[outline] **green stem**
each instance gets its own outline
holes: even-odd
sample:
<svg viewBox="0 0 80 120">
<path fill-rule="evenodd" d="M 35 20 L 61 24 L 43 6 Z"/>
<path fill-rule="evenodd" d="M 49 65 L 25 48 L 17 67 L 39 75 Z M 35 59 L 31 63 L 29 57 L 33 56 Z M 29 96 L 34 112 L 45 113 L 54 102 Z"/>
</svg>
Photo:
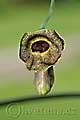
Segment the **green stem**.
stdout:
<svg viewBox="0 0 80 120">
<path fill-rule="evenodd" d="M 49 20 L 52 15 L 53 11 L 53 7 L 55 0 L 51 0 L 51 1 L 48 14 L 45 18 L 40 27 L 40 29 L 44 29 Z"/>
</svg>

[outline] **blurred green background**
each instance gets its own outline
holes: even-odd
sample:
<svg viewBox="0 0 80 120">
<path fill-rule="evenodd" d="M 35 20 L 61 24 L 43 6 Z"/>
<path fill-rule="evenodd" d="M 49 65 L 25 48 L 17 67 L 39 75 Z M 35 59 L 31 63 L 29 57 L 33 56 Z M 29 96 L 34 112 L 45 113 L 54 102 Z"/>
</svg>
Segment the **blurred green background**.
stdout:
<svg viewBox="0 0 80 120">
<path fill-rule="evenodd" d="M 22 35 L 26 32 L 32 32 L 38 30 L 45 16 L 47 15 L 49 6 L 50 0 L 6 0 L 0 0 L 0 100 L 25 96 L 27 97 L 36 95 L 36 91 L 35 91 L 33 83 L 34 77 L 34 73 L 31 71 L 26 70 L 25 66 L 19 59 L 18 55 L 19 47 L 19 43 Z M 80 1 L 78 0 L 56 0 L 56 1 L 52 18 L 51 18 L 46 27 L 48 29 L 53 29 L 57 30 L 60 35 L 64 38 L 65 42 L 65 49 L 63 52 L 62 57 L 58 62 L 55 67 L 55 84 L 52 90 L 49 94 L 61 93 L 68 92 L 80 92 Z"/>
<path fill-rule="evenodd" d="M 39 1 L 35 0 L 19 0 L 12 1 L 10 0 L 1 0 L 0 3 L 0 99 L 12 97 L 25 96 L 32 95 L 36 94 L 36 93 L 33 86 L 34 74 L 33 72 L 26 70 L 25 65 L 20 61 L 18 56 L 19 44 L 22 35 L 26 32 L 30 31 L 32 32 L 38 30 L 44 18 L 47 14 L 49 6 L 50 1 L 43 0 Z M 55 83 L 54 87 L 51 92 L 52 93 L 59 92 L 80 91 L 80 74 L 79 76 L 80 68 L 80 39 L 80 3 L 78 0 L 74 0 L 62 1 L 56 0 L 56 2 L 54 8 L 53 16 L 48 23 L 46 27 L 48 29 L 56 29 L 60 35 L 64 38 L 65 42 L 65 49 L 63 53 L 62 57 L 56 65 L 55 68 Z"/>
</svg>

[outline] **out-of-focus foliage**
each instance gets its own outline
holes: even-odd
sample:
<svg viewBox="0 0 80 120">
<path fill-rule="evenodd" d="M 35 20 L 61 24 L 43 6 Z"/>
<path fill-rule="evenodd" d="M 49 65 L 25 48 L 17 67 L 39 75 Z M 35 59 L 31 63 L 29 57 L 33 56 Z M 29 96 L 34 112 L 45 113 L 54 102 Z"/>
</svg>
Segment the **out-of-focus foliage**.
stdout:
<svg viewBox="0 0 80 120">
<path fill-rule="evenodd" d="M 5 6 L 5 4 L 12 5 L 22 5 L 33 4 L 37 4 L 40 5 L 38 4 L 48 3 L 51 1 L 49 0 L 0 0 L 0 7 L 3 6 Z M 80 0 L 55 0 L 56 3 L 65 3 L 76 2 L 80 2 Z"/>
<path fill-rule="evenodd" d="M 25 32 L 34 31 L 38 30 L 44 18 L 47 14 L 49 6 L 50 0 L 4 0 L 0 0 L 0 92 L 1 91 L 0 96 L 1 94 L 0 99 L 5 98 L 12 97 L 16 96 L 15 97 L 35 94 L 32 82 L 33 82 L 33 78 L 31 74 L 31 71 L 30 73 L 26 72 L 25 66 L 18 60 L 18 48 L 21 37 Z M 80 63 L 80 55 L 79 53 L 80 49 L 79 45 L 80 45 L 80 17 L 80 1 L 78 0 L 56 0 L 56 5 L 55 3 L 53 15 L 46 27 L 48 29 L 52 29 L 52 30 L 56 29 L 59 33 L 65 40 L 66 48 L 65 46 L 64 54 L 64 58 L 59 62 L 61 63 L 60 67 L 57 67 L 55 74 L 55 81 L 57 82 L 53 90 L 53 93 L 57 92 L 80 91 Z"/>
</svg>

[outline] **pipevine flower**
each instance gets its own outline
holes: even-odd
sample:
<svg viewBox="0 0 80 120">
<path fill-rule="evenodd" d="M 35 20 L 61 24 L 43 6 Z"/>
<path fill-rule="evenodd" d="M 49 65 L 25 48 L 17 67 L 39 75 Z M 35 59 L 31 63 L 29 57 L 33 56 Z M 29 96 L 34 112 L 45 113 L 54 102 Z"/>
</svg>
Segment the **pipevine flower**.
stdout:
<svg viewBox="0 0 80 120">
<path fill-rule="evenodd" d="M 25 64 L 27 68 L 27 69 L 32 70 L 36 71 L 35 72 L 35 85 L 37 90 L 39 94 L 43 94 L 43 95 L 48 93 L 50 90 L 53 84 L 54 80 L 53 69 L 53 65 L 57 62 L 60 57 L 62 53 L 62 51 L 64 48 L 64 42 L 63 40 L 58 34 L 55 30 L 53 31 L 45 29 L 42 29 L 33 33 L 29 32 L 25 33 L 22 38 L 20 44 L 20 49 L 19 54 L 20 58 Z"/>
</svg>

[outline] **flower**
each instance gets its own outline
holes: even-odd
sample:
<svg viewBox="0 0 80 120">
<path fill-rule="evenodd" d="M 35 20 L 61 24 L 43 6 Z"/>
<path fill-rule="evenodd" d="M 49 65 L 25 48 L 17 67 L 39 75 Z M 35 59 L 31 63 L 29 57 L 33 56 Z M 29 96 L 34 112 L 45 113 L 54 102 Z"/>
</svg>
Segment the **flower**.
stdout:
<svg viewBox="0 0 80 120">
<path fill-rule="evenodd" d="M 54 65 L 60 57 L 62 53 L 62 51 L 64 47 L 64 43 L 63 39 L 59 36 L 55 30 L 53 31 L 45 29 L 42 29 L 33 33 L 29 32 L 25 33 L 22 38 L 20 44 L 20 49 L 19 54 L 20 58 L 26 65 L 27 69 L 32 70 L 39 71 L 43 71 L 41 70 L 45 71 L 50 67 Z"/>
</svg>

